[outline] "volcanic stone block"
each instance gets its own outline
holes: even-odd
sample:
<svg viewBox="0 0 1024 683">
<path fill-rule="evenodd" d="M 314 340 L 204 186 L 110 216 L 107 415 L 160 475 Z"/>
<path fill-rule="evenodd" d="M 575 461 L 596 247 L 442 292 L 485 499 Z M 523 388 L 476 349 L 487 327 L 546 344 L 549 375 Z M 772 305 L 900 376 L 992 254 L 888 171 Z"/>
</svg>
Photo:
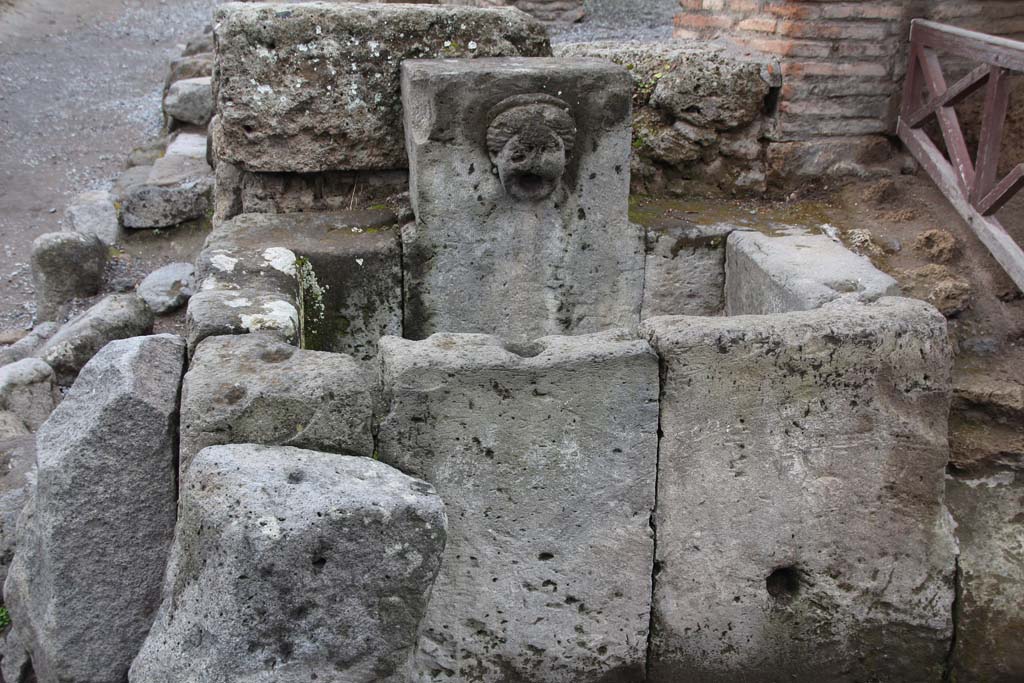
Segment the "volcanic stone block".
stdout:
<svg viewBox="0 0 1024 683">
<path fill-rule="evenodd" d="M 165 115 L 182 122 L 199 126 L 207 126 L 213 113 L 213 101 L 212 80 L 210 76 L 177 80 L 171 84 L 163 100 L 163 106 Z"/>
<path fill-rule="evenodd" d="M 52 412 L 59 397 L 53 369 L 45 362 L 36 358 L 27 358 L 0 368 L 0 410 L 9 411 L 18 416 L 33 431 L 39 428 Z"/>
<path fill-rule="evenodd" d="M 76 196 L 65 212 L 66 228 L 82 234 L 94 236 L 106 245 L 113 245 L 121 241 L 123 236 L 117 213 L 114 196 L 106 190 L 85 192 Z"/>
<path fill-rule="evenodd" d="M 229 443 L 251 443 L 293 446 L 350 455 L 373 456 L 374 444 L 371 429 L 377 385 L 377 376 L 347 355 L 301 350 L 265 334 L 210 337 L 198 346 L 183 385 L 180 463 L 183 472 L 197 452 L 208 446 Z"/>
<path fill-rule="evenodd" d="M 653 505 L 657 447 L 657 360 L 646 343 L 615 331 L 577 337 L 551 337 L 524 344 L 504 343 L 490 336 L 438 334 L 420 343 L 386 336 L 381 342 L 382 373 L 389 409 L 379 429 L 380 459 L 432 483 L 448 505 L 450 524 L 448 547 L 423 626 L 416 665 L 416 681 L 634 682 L 643 678 L 649 619 L 653 538 L 649 523 Z"/>
<path fill-rule="evenodd" d="M 253 332 L 264 332 L 276 335 L 290 344 L 298 344 L 300 319 L 296 300 L 285 293 L 247 289 L 203 289 L 190 298 L 186 314 L 186 332 L 190 355 L 202 340 L 210 336 L 247 334 Z"/>
<path fill-rule="evenodd" d="M 219 257 L 225 268 L 234 257 L 233 271 L 247 279 L 273 272 L 274 254 L 292 253 L 298 257 L 297 276 L 301 287 L 302 333 L 303 347 L 349 354 L 360 360 L 376 358 L 377 342 L 382 335 L 402 335 L 402 289 L 401 252 L 395 214 L 387 210 L 298 214 L 243 214 L 219 226 L 208 239 L 200 262 Z M 228 275 L 222 270 L 215 276 L 222 281 Z M 210 270 L 200 264 L 201 274 Z"/>
<path fill-rule="evenodd" d="M 154 315 L 143 300 L 136 293 L 109 295 L 77 317 L 68 322 L 34 354 L 50 365 L 55 372 L 58 383 L 62 385 L 70 385 L 84 365 L 98 352 L 111 341 L 146 334 L 152 330 Z"/>
<path fill-rule="evenodd" d="M 638 323 L 643 289 L 644 252 L 642 230 L 628 222 L 631 76 L 624 68 L 598 60 L 486 59 L 480 60 L 406 61 L 403 66 L 403 97 L 410 164 L 410 193 L 417 220 L 403 232 L 403 262 L 406 297 L 405 336 L 418 340 L 439 331 L 488 333 L 522 341 L 546 334 L 580 334 Z"/>
<path fill-rule="evenodd" d="M 206 136 L 182 133 L 168 146 L 166 155 L 156 160 L 144 182 L 129 185 L 121 192 L 122 220 L 125 226 L 131 228 L 159 228 L 172 226 L 205 217 L 212 207 L 213 172 L 206 160 Z"/>
<path fill-rule="evenodd" d="M 1021 522 L 1024 517 L 1024 474 L 1014 469 L 997 469 L 987 472 L 947 478 L 947 500 L 954 520 L 959 551 L 959 597 L 957 615 L 957 635 L 951 663 L 952 681 L 1012 681 L 1024 679 L 1024 650 L 1020 647 L 1024 634 L 1024 539 Z"/>
<path fill-rule="evenodd" d="M 255 3 L 230 3 L 215 10 L 218 61 L 216 157 L 251 171 L 315 172 L 333 170 L 397 169 L 407 167 L 403 136 L 399 81 L 400 63 L 411 58 L 522 56 L 550 56 L 550 46 L 542 24 L 515 10 L 420 5 L 416 7 L 360 4 L 302 3 L 287 6 Z"/>
<path fill-rule="evenodd" d="M 343 456 L 285 447 L 230 445 L 209 447 L 199 454 L 182 480 L 180 517 L 164 590 L 164 600 L 150 635 L 130 671 L 131 683 L 233 683 L 240 680 L 285 683 L 318 680 L 352 683 L 406 683 L 408 660 L 445 545 L 447 523 L 443 503 L 430 486 L 369 458 Z"/>
<path fill-rule="evenodd" d="M 661 357 L 662 369 L 656 564 L 649 674 L 650 681 L 940 681 L 952 634 L 955 547 L 943 499 L 951 357 L 944 320 L 931 306 L 917 300 L 886 298 L 873 305 L 836 304 L 811 312 L 729 318 L 661 317 L 642 325 Z"/>
<path fill-rule="evenodd" d="M 646 261 L 642 318 L 666 315 L 716 315 L 722 312 L 725 304 L 725 255 L 726 239 L 733 228 L 726 226 L 698 226 L 683 220 L 668 219 L 646 229 Z"/>
<path fill-rule="evenodd" d="M 137 287 L 137 292 L 155 314 L 160 315 L 169 313 L 177 309 L 185 303 L 192 294 L 195 286 L 195 272 L 193 264 L 184 262 L 167 264 L 150 273 Z"/>
<path fill-rule="evenodd" d="M 172 334 L 113 341 L 90 361 L 62 403 L 38 433 L 37 485 L 18 527 L 18 547 L 3 593 L 40 681 L 123 681 L 130 665 L 147 634 L 160 601 L 160 589 L 176 518 L 176 432 L 179 389 L 185 358 L 185 342 Z"/>
<path fill-rule="evenodd" d="M 883 296 L 900 295 L 899 286 L 893 278 L 877 269 L 865 258 L 859 256 L 824 235 L 794 235 L 774 237 L 751 231 L 734 231 L 728 237 L 726 260 L 726 306 L 728 315 L 767 314 L 814 309 L 843 296 L 863 301 L 873 301 Z"/>
<path fill-rule="evenodd" d="M 74 232 L 45 233 L 32 242 L 31 265 L 37 310 L 37 318 L 41 320 L 55 320 L 60 316 L 63 306 L 74 298 L 94 296 L 102 286 L 105 265 L 107 260 L 107 249 L 97 237 Z"/>
</svg>

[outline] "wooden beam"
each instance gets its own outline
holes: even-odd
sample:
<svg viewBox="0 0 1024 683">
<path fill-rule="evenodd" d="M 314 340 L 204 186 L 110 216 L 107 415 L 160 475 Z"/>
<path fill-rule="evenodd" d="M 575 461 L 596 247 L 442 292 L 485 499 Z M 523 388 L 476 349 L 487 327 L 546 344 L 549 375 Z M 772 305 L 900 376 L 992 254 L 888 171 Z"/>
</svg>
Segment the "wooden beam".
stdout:
<svg viewBox="0 0 1024 683">
<path fill-rule="evenodd" d="M 969 198 L 975 206 L 992 190 L 996 182 L 997 170 L 1004 125 L 1009 101 L 1009 75 L 1006 69 L 989 66 L 990 72 L 986 92 L 976 162 L 975 181 Z"/>
<path fill-rule="evenodd" d="M 983 61 L 989 64 L 1018 71 L 1024 71 L 1024 42 L 1022 42 L 958 28 L 922 19 L 913 19 L 911 26 L 911 41 L 921 43 L 975 61 Z"/>
<path fill-rule="evenodd" d="M 1018 165 L 1005 177 L 982 199 L 977 204 L 977 209 L 982 215 L 989 216 L 995 213 L 1019 191 L 1024 185 L 1024 163 Z"/>
<path fill-rule="evenodd" d="M 974 184 L 974 167 L 955 110 L 951 107 L 942 106 L 937 109 L 936 113 L 947 151 L 954 169 L 957 174 L 959 184 L 964 194 L 969 195 Z M 948 90 L 939 60 L 933 49 L 919 46 L 918 58 L 920 62 L 925 82 L 932 96 L 940 96 Z"/>
<path fill-rule="evenodd" d="M 904 120 L 898 123 L 898 134 L 900 138 L 979 239 L 985 245 L 1021 291 L 1024 291 L 1024 252 L 994 217 L 984 215 L 973 206 L 961 190 L 959 180 L 956 173 L 934 144 L 923 131 L 911 128 Z"/>
<path fill-rule="evenodd" d="M 921 127 L 934 110 L 941 106 L 952 107 L 958 104 L 975 92 L 988 80 L 991 67 L 982 64 L 974 69 L 951 86 L 941 95 L 930 98 L 928 102 L 906 117 L 908 124 L 915 128 Z"/>
</svg>

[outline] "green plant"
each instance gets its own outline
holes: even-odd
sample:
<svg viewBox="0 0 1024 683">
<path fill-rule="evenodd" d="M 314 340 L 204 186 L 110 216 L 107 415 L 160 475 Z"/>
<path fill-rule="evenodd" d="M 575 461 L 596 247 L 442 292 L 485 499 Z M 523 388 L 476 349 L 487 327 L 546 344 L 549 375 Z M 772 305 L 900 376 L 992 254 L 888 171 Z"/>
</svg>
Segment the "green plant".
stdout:
<svg viewBox="0 0 1024 683">
<path fill-rule="evenodd" d="M 306 349 L 305 337 L 307 332 L 313 335 L 317 333 L 316 324 L 323 322 L 325 315 L 325 309 L 324 296 L 327 286 L 321 286 L 318 281 L 312 265 L 308 259 L 300 256 L 296 258 L 295 266 L 300 288 L 300 303 L 301 317 L 300 326 L 302 338 L 300 345 Z"/>
<path fill-rule="evenodd" d="M 0 606 L 0 629 L 4 629 L 11 625 L 11 618 L 7 608 L 4 606 Z"/>
</svg>

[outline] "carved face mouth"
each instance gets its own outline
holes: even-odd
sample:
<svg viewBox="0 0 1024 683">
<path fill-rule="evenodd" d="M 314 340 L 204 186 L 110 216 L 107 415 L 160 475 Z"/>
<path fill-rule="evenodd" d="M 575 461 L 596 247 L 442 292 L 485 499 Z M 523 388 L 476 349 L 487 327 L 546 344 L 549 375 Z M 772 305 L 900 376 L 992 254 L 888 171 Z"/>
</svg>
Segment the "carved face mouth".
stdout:
<svg viewBox="0 0 1024 683">
<path fill-rule="evenodd" d="M 509 195 L 520 200 L 536 201 L 551 195 L 557 187 L 565 169 L 566 161 L 564 146 L 558 136 L 549 130 L 545 130 L 543 136 L 537 136 L 535 131 L 533 137 L 517 136 L 511 138 L 498 155 L 495 161 L 502 184 Z"/>
</svg>

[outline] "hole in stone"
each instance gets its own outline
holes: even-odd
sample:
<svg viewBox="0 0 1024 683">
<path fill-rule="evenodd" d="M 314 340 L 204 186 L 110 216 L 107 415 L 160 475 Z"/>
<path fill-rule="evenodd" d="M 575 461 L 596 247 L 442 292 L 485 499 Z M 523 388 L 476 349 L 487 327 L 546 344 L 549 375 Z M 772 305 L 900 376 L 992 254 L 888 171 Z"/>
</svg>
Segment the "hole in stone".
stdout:
<svg viewBox="0 0 1024 683">
<path fill-rule="evenodd" d="M 538 560 L 543 561 L 547 561 L 553 559 L 554 555 L 551 553 L 543 552 L 538 555 Z"/>
<path fill-rule="evenodd" d="M 311 563 L 315 570 L 322 570 L 325 566 L 327 562 L 327 559 L 320 555 L 316 555 L 313 559 Z"/>
<path fill-rule="evenodd" d="M 774 116 L 778 110 L 781 97 L 781 86 L 773 86 L 775 87 L 770 87 L 763 104 L 763 113 L 767 116 Z"/>
<path fill-rule="evenodd" d="M 545 191 L 550 182 L 542 176 L 535 174 L 526 173 L 515 176 L 514 180 L 524 195 L 532 197 Z"/>
<path fill-rule="evenodd" d="M 799 572 L 797 568 L 789 566 L 776 569 L 766 578 L 766 587 L 769 594 L 774 598 L 781 600 L 789 600 L 796 596 L 799 590 L 800 581 Z"/>
<path fill-rule="evenodd" d="M 508 352 L 523 358 L 530 358 L 538 356 L 545 348 L 542 344 L 534 342 L 514 342 L 504 341 L 501 346 Z"/>
<path fill-rule="evenodd" d="M 300 470 L 294 470 L 289 472 L 287 476 L 287 481 L 291 484 L 299 484 L 305 480 L 305 473 Z"/>
</svg>

